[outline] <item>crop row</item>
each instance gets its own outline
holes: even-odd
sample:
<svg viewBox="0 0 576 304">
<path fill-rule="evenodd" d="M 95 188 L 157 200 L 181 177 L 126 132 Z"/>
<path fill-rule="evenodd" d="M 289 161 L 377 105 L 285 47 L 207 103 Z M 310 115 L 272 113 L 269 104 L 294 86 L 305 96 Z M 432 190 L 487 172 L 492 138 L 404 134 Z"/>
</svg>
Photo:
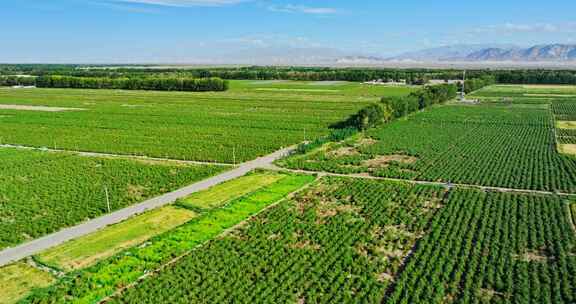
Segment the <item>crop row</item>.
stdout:
<svg viewBox="0 0 576 304">
<path fill-rule="evenodd" d="M 69 107 L 84 110 L 59 112 L 23 111 L 0 109 L 0 143 L 5 143 L 73 150 L 147 156 L 188 160 L 224 162 L 229 163 L 246 161 L 272 152 L 284 147 L 328 134 L 330 125 L 345 119 L 367 103 L 361 102 L 344 104 L 327 101 L 311 101 L 289 100 L 294 94 L 289 97 L 272 94 L 257 96 L 253 95 L 243 96 L 243 92 L 227 93 L 220 98 L 214 93 L 182 95 L 183 93 L 135 92 L 100 90 L 93 91 L 61 90 L 49 90 L 37 89 L 34 96 L 24 90 L 0 90 L 0 103 L 12 104 L 16 99 L 19 104 Z"/>
<path fill-rule="evenodd" d="M 194 166 L 166 163 L 143 162 L 121 159 L 82 157 L 64 153 L 53 153 L 24 151 L 12 149 L 0 149 L 0 225 L 0 248 L 17 244 L 31 238 L 36 238 L 87 219 L 97 217 L 108 212 L 107 190 L 110 210 L 117 210 L 159 194 L 168 192 L 222 171 L 224 167 L 212 166 Z"/>
<path fill-rule="evenodd" d="M 552 104 L 552 108 L 557 120 L 566 121 L 576 121 L 576 102 L 555 102 L 553 103 Z"/>
<path fill-rule="evenodd" d="M 464 303 L 574 303 L 576 299 L 576 240 L 568 219 L 566 204 L 560 198 L 552 196 L 538 196 L 502 193 L 486 193 L 474 190 L 453 190 L 445 206 L 433 220 L 430 233 L 422 239 L 402 272 L 397 278 L 387 303 Z"/>
<path fill-rule="evenodd" d="M 86 269 L 70 273 L 62 278 L 53 286 L 35 291 L 21 302 L 26 303 L 95 303 L 109 296 L 123 286 L 133 283 L 145 274 L 155 270 L 159 267 L 173 259 L 189 252 L 202 243 L 215 237 L 227 229 L 239 223 L 248 217 L 275 202 L 279 201 L 292 192 L 311 182 L 315 177 L 309 176 L 290 175 L 271 185 L 248 195 L 232 201 L 222 208 L 211 210 L 179 227 L 148 240 L 143 246 L 134 247 L 102 261 Z"/>
<path fill-rule="evenodd" d="M 481 105 L 482 106 L 448 106 L 438 107 L 412 116 L 407 120 L 399 121 L 368 131 L 365 138 L 358 141 L 332 145 L 313 152 L 306 156 L 297 156 L 282 162 L 288 167 L 311 170 L 344 173 L 360 173 L 367 172 L 375 176 L 391 177 L 526 189 L 576 192 L 576 159 L 558 154 L 555 145 L 554 131 L 550 115 L 546 109 Z"/>
<path fill-rule="evenodd" d="M 381 301 L 387 288 L 409 250 L 423 231 L 442 201 L 443 192 L 440 188 L 356 179 L 325 178 L 317 186 L 261 214 L 244 227 L 223 238 L 215 240 L 164 270 L 114 299 L 111 303 L 295 303 L 377 303 Z"/>
<path fill-rule="evenodd" d="M 562 144 L 576 144 L 576 129 L 558 129 L 556 130 L 557 134 L 558 142 Z"/>
</svg>

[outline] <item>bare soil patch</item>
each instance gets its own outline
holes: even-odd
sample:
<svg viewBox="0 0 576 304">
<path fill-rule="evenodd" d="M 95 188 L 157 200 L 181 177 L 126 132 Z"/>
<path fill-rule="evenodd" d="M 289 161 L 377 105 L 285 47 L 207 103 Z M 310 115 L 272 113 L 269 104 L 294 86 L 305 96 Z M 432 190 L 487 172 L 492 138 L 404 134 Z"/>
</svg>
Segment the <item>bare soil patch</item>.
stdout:
<svg viewBox="0 0 576 304">
<path fill-rule="evenodd" d="M 358 146 L 368 146 L 376 144 L 379 141 L 371 138 L 362 138 L 358 140 L 357 143 Z"/>
<path fill-rule="evenodd" d="M 143 198 L 146 191 L 146 187 L 139 185 L 128 185 L 127 189 L 127 193 L 129 197 L 135 199 L 139 200 Z"/>
<path fill-rule="evenodd" d="M 377 274 L 376 278 L 378 282 L 384 283 L 385 282 L 390 282 L 394 280 L 394 278 L 391 274 L 384 272 L 383 273 Z"/>
<path fill-rule="evenodd" d="M 487 302 L 491 300 L 495 297 L 502 297 L 506 294 L 499 292 L 498 292 L 492 289 L 480 288 L 482 289 L 477 290 L 477 294 L 479 298 L 480 298 L 484 301 Z"/>
<path fill-rule="evenodd" d="M 304 240 L 306 241 L 301 241 L 291 245 L 290 247 L 292 248 L 299 249 L 316 250 L 320 250 L 321 248 L 321 246 L 317 244 L 312 243 L 310 240 Z"/>
<path fill-rule="evenodd" d="M 548 256 L 545 251 L 545 250 L 540 249 L 542 250 L 527 250 L 522 254 L 513 256 L 517 259 L 526 262 L 545 262 L 548 260 L 552 258 L 553 257 Z"/>
<path fill-rule="evenodd" d="M 56 107 L 40 106 L 18 105 L 0 104 L 0 109 L 14 110 L 33 111 L 53 112 L 72 111 L 80 111 L 85 110 L 87 109 L 79 108 L 74 108 Z"/>
<path fill-rule="evenodd" d="M 359 151 L 355 148 L 351 147 L 342 147 L 338 149 L 331 151 L 327 153 L 329 157 L 338 157 L 351 156 L 360 155 Z"/>
<path fill-rule="evenodd" d="M 357 206 L 346 204 L 342 204 L 338 202 L 330 202 L 322 201 L 317 205 L 316 209 L 316 213 L 317 217 L 322 218 L 326 218 L 336 216 L 337 214 L 344 213 L 357 214 L 361 209 Z"/>
<path fill-rule="evenodd" d="M 417 158 L 412 156 L 402 155 L 387 155 L 383 156 L 379 156 L 373 159 L 367 160 L 363 162 L 363 165 L 374 168 L 379 168 L 386 167 L 392 162 L 396 162 L 406 164 L 410 164 L 414 163 L 419 159 Z"/>
</svg>

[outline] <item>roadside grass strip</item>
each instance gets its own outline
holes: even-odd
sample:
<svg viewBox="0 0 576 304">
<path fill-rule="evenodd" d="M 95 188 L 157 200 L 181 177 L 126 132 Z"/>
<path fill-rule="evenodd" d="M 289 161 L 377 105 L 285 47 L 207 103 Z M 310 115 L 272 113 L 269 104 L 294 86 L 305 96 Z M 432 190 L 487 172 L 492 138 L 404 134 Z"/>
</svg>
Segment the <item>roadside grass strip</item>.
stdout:
<svg viewBox="0 0 576 304">
<path fill-rule="evenodd" d="M 113 294 L 118 290 L 136 282 L 145 275 L 155 270 L 174 259 L 186 254 L 196 247 L 213 238 L 269 206 L 281 200 L 291 193 L 312 182 L 316 177 L 307 175 L 287 175 L 286 177 L 267 187 L 251 194 L 234 200 L 220 208 L 207 211 L 200 216 L 179 227 L 151 239 L 141 246 L 131 248 L 84 270 L 76 271 L 65 276 L 54 285 L 44 289 L 34 291 L 30 296 L 24 299 L 22 303 L 95 303 Z"/>
<path fill-rule="evenodd" d="M 121 223 L 107 227 L 99 231 L 50 249 L 37 256 L 38 261 L 44 264 L 66 271 L 76 270 L 90 266 L 121 251 L 139 244 L 153 237 L 183 224 L 196 217 L 196 213 L 186 209 L 169 206 L 162 208 L 153 210 L 129 219 Z"/>
<path fill-rule="evenodd" d="M 205 191 L 197 192 L 186 198 L 179 201 L 178 204 L 187 208 L 203 210 L 220 207 L 232 199 L 248 194 L 273 183 L 285 177 L 285 175 L 269 172 L 261 173 L 252 174 L 236 179 L 217 185 Z"/>
<path fill-rule="evenodd" d="M 48 273 L 40 270 L 21 262 L 0 267 L 0 304 L 9 304 L 17 302 L 22 297 L 29 293 L 31 289 L 45 287 L 51 284 L 55 279 Z"/>
<path fill-rule="evenodd" d="M 560 129 L 576 129 L 576 121 L 557 121 L 557 128 Z"/>
</svg>

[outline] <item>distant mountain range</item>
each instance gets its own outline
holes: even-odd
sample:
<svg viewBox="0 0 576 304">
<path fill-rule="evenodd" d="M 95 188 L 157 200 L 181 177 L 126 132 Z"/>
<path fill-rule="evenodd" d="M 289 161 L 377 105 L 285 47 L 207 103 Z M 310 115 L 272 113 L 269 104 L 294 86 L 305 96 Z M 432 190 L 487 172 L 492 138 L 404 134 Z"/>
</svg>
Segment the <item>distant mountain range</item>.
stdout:
<svg viewBox="0 0 576 304">
<path fill-rule="evenodd" d="M 557 62 L 576 61 L 576 45 L 566 44 L 547 44 L 545 45 L 538 45 L 527 48 L 523 48 L 514 46 L 480 45 L 463 45 L 442 47 L 403 54 L 399 56 L 388 58 L 387 61 L 410 61 L 431 62 L 454 61 L 477 62 L 484 62 L 488 61 L 493 62 L 503 61 L 522 62 L 529 62 L 552 61 Z"/>
<path fill-rule="evenodd" d="M 486 63 L 498 65 L 504 64 L 515 65 L 546 63 L 552 65 L 563 65 L 568 63 L 576 66 L 576 45 L 562 44 L 555 44 L 539 45 L 527 48 L 520 47 L 508 44 L 477 44 L 467 45 L 461 44 L 434 48 L 411 52 L 388 58 L 372 54 L 364 54 L 360 52 L 346 51 L 334 48 L 316 47 L 301 47 L 279 46 L 250 48 L 220 55 L 221 61 L 210 58 L 197 58 L 198 62 L 211 64 L 226 63 L 264 65 L 323 65 L 378 66 L 406 66 L 437 65 L 441 66 L 450 65 L 454 63 L 468 65 L 482 65 Z"/>
<path fill-rule="evenodd" d="M 409 52 L 387 59 L 391 61 L 451 61 L 464 58 L 473 53 L 492 48 L 515 48 L 515 45 L 495 44 L 473 44 L 471 45 L 456 45 L 439 47 L 421 50 L 413 52 Z"/>
</svg>

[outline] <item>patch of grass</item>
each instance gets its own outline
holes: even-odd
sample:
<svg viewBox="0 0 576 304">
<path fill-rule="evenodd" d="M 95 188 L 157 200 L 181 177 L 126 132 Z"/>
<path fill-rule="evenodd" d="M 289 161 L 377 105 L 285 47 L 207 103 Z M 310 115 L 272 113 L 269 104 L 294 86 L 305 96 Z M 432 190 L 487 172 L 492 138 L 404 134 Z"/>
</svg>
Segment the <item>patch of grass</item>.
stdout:
<svg viewBox="0 0 576 304">
<path fill-rule="evenodd" d="M 252 174 L 221 184 L 215 186 L 203 191 L 195 193 L 179 202 L 179 204 L 185 207 L 189 207 L 195 209 L 210 209 L 219 207 L 231 200 L 250 193 L 269 185 L 285 177 L 285 175 L 269 172 L 261 173 Z"/>
<path fill-rule="evenodd" d="M 45 287 L 51 284 L 55 279 L 48 273 L 42 271 L 20 262 L 1 267 L 0 268 L 0 304 L 7 304 L 16 303 L 21 298 L 27 295 L 32 289 L 36 288 Z"/>
<path fill-rule="evenodd" d="M 172 229 L 188 221 L 197 216 L 194 212 L 185 209 L 170 206 L 158 209 L 134 217 L 116 225 L 110 226 L 91 234 L 50 249 L 42 253 L 38 256 L 39 260 L 44 263 L 68 271 L 84 268 L 94 264 L 100 260 L 111 256 L 123 250 L 139 244 L 155 236 Z"/>
<path fill-rule="evenodd" d="M 576 155 L 576 144 L 559 144 L 558 147 L 559 152 L 564 154 L 571 155 Z"/>
<path fill-rule="evenodd" d="M 177 257 L 184 255 L 203 243 L 212 239 L 267 207 L 275 203 L 314 180 L 315 176 L 305 175 L 286 175 L 288 176 L 270 185 L 251 194 L 232 201 L 221 208 L 209 210 L 191 221 L 174 229 L 150 239 L 145 246 L 133 247 L 117 254 L 90 267 L 68 274 L 51 287 L 37 291 L 25 299 L 24 303 L 96 303 L 115 292 L 118 288 L 133 283 L 145 274 L 153 271 Z M 266 193 L 265 197 L 260 193 Z"/>
<path fill-rule="evenodd" d="M 576 129 L 576 121 L 557 121 L 557 128 L 562 129 Z"/>
</svg>

